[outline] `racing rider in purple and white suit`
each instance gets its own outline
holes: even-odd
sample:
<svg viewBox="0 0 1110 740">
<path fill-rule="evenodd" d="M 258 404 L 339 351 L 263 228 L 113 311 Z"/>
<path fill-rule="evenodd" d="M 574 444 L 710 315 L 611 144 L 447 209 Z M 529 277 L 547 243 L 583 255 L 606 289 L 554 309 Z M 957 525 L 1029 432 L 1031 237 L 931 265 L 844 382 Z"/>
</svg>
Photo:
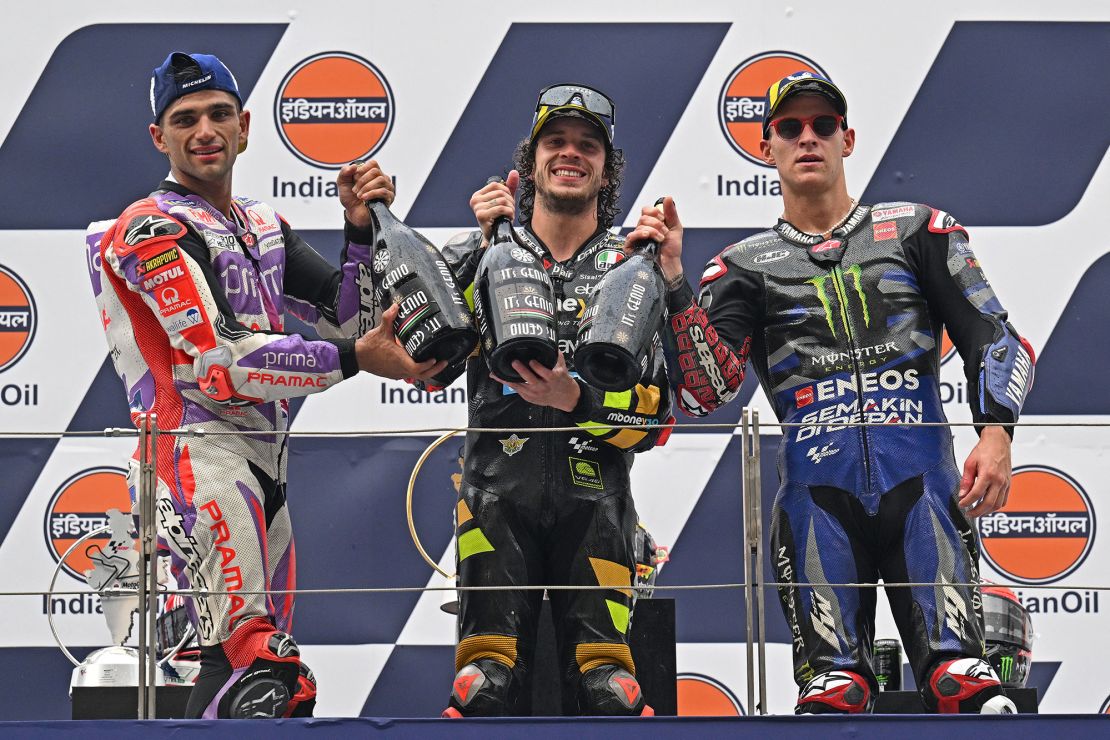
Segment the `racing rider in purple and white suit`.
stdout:
<svg viewBox="0 0 1110 740">
<path fill-rule="evenodd" d="M 91 224 L 87 237 L 91 278 L 115 368 L 123 382 L 133 418 L 154 411 L 160 428 L 248 433 L 191 437 L 162 434 L 156 451 L 159 546 L 171 555 L 172 569 L 182 587 L 228 592 L 190 598 L 189 611 L 201 645 L 201 672 L 189 699 L 188 718 L 310 716 L 316 693 L 313 675 L 300 664 L 298 647 L 290 636 L 294 596 L 246 593 L 295 589 L 295 555 L 286 498 L 286 435 L 289 398 L 322 391 L 362 370 L 391 378 L 430 377 L 443 369 L 443 363 L 414 363 L 394 339 L 391 325 L 397 307 L 376 316 L 371 299 L 371 234 L 366 199 L 393 200 L 392 184 L 373 161 L 341 168 L 337 183 L 346 218 L 342 267 L 338 271 L 307 245 L 269 205 L 231 194 L 232 166 L 246 146 L 250 120 L 230 71 L 215 56 L 173 52 L 153 74 L 151 89 L 153 143 L 169 160 L 172 175 L 149 196 L 128 206 L 118 219 Z M 324 340 L 283 332 L 286 309 L 315 327 Z M 128 479 L 133 499 L 137 488 L 138 465 L 132 459 Z"/>
</svg>

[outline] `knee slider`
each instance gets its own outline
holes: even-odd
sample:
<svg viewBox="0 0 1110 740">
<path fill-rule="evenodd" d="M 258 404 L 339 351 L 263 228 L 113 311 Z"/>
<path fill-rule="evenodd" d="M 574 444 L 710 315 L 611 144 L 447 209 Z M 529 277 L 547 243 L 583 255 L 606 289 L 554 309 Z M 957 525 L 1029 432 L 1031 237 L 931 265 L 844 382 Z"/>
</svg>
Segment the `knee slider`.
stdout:
<svg viewBox="0 0 1110 740">
<path fill-rule="evenodd" d="M 629 716 L 654 713 L 646 705 L 639 683 L 631 673 L 618 665 L 608 664 L 588 670 L 582 673 L 579 689 L 579 705 L 584 715 Z"/>
<path fill-rule="evenodd" d="M 989 664 L 984 660 L 976 658 L 960 658 L 941 662 L 929 675 L 927 685 L 922 691 L 923 700 L 930 710 L 940 713 L 966 713 L 1007 714 L 1016 713 L 1016 706 L 1003 694 L 1000 681 Z"/>
<path fill-rule="evenodd" d="M 462 667 L 457 673 L 454 680 L 450 700 L 450 709 L 443 716 L 504 716 L 510 712 L 509 692 L 511 679 L 511 669 L 503 663 L 493 659 L 483 658 Z"/>
<path fill-rule="evenodd" d="M 847 671 L 828 671 L 815 677 L 801 690 L 795 710 L 795 714 L 850 714 L 870 712 L 873 705 L 873 695 L 866 679 L 858 673 Z"/>
<path fill-rule="evenodd" d="M 301 669 L 299 648 L 294 640 L 285 633 L 274 631 L 256 648 L 255 657 L 242 674 L 227 690 L 219 703 L 218 716 L 222 718 L 281 718 L 290 710 L 290 704 L 302 689 L 300 683 Z M 306 678 L 311 678 L 311 697 L 305 695 L 304 701 L 311 699 L 314 706 L 315 684 L 311 671 L 307 671 Z"/>
</svg>

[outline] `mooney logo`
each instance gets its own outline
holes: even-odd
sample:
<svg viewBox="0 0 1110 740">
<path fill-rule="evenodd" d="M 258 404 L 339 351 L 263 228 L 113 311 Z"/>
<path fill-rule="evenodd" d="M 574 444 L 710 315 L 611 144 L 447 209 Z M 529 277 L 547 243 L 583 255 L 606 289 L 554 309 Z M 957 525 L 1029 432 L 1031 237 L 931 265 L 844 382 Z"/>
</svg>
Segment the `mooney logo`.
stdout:
<svg viewBox="0 0 1110 740">
<path fill-rule="evenodd" d="M 4 266 L 0 264 L 0 373 L 19 361 L 29 348 L 33 340 L 37 322 L 37 312 L 32 294 L 20 277 Z"/>
<path fill-rule="evenodd" d="M 394 99 L 387 80 L 375 66 L 363 58 L 344 52 L 329 52 L 312 56 L 295 65 L 279 86 L 275 102 L 275 121 L 282 140 L 292 153 L 307 164 L 327 169 L 337 169 L 351 161 L 369 157 L 383 145 L 391 130 L 394 118 Z"/>
<path fill-rule="evenodd" d="M 1058 581 L 1076 570 L 1090 553 L 1095 533 L 1095 513 L 1089 497 L 1080 484 L 1062 471 L 1043 466 L 1027 466 L 1015 469 L 1008 501 L 1003 509 L 978 520 L 984 555 L 994 569 L 1020 583 L 1034 584 Z"/>
<path fill-rule="evenodd" d="M 781 51 L 769 51 L 751 57 L 743 61 L 730 73 L 721 90 L 718 106 L 719 123 L 726 139 L 736 152 L 750 162 L 765 167 L 774 167 L 763 162 L 759 144 L 762 139 L 762 124 L 767 91 L 772 83 L 795 72 L 803 70 L 829 77 L 815 62 L 793 52 Z"/>
<path fill-rule="evenodd" d="M 81 537 L 109 524 L 108 510 L 117 509 L 123 512 L 131 512 L 131 503 L 124 470 L 108 467 L 97 467 L 78 472 L 62 484 L 53 495 L 45 513 L 44 531 L 47 547 L 55 562 L 59 561 L 69 548 Z M 62 564 L 62 570 L 84 583 L 84 571 L 94 567 L 89 553 L 95 554 L 109 542 L 110 533 L 106 532 L 88 540 L 74 551 Z"/>
</svg>

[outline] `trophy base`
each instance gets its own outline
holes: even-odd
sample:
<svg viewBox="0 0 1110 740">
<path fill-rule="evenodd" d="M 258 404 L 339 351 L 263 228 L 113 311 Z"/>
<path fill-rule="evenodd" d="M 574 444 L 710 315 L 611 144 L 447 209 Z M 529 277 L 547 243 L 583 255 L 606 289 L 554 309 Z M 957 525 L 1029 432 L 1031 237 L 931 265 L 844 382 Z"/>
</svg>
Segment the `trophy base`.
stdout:
<svg viewBox="0 0 1110 740">
<path fill-rule="evenodd" d="M 139 658 L 138 651 L 131 647 L 113 646 L 94 651 L 81 664 L 74 668 L 71 680 L 72 719 L 132 719 L 137 717 L 138 705 L 138 674 Z M 158 718 L 182 718 L 196 677 L 199 672 L 199 662 L 171 660 L 167 664 L 172 672 L 161 666 L 155 670 L 156 691 L 156 713 Z"/>
</svg>

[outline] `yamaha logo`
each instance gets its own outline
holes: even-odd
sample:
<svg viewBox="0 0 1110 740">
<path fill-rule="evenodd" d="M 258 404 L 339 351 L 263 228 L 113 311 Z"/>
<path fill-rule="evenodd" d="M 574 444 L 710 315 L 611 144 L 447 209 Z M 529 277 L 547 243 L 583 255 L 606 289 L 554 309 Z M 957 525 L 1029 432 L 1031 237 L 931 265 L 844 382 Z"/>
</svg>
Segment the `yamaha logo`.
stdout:
<svg viewBox="0 0 1110 740">
<path fill-rule="evenodd" d="M 392 92 L 384 75 L 369 61 L 347 52 L 328 52 L 309 57 L 293 67 L 279 86 L 274 109 L 275 121 L 282 140 L 292 153 L 307 164 L 326 169 L 337 169 L 352 161 L 369 157 L 384 144 L 392 128 L 395 107 Z"/>
</svg>

